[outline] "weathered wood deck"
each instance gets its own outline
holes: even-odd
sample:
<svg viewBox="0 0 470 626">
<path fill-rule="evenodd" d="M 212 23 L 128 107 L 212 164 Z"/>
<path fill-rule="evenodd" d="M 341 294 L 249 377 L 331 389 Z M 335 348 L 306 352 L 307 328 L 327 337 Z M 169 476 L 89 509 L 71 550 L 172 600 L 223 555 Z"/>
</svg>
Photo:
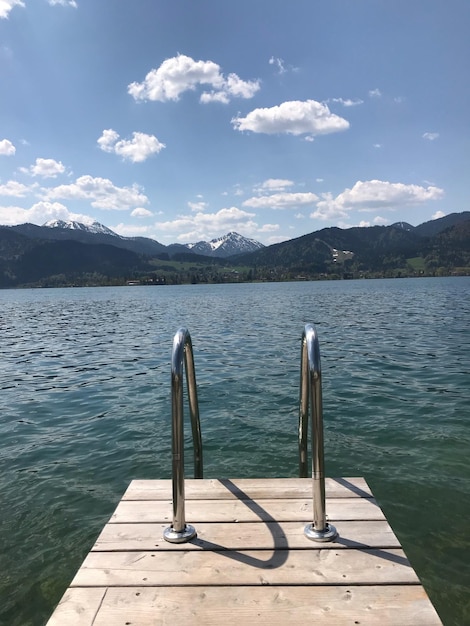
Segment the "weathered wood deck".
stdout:
<svg viewBox="0 0 470 626">
<path fill-rule="evenodd" d="M 304 526 L 312 521 L 311 479 L 256 479 L 186 480 L 186 520 L 197 528 L 198 537 L 185 544 L 170 544 L 163 540 L 163 530 L 172 522 L 171 480 L 135 480 L 131 484 L 48 622 L 48 626 L 147 626 L 183 624 L 220 625 L 268 624 L 272 626 L 315 622 L 337 626 L 371 624 L 409 626 L 432 626 L 441 622 L 382 512 L 376 503 L 365 480 L 361 478 L 326 479 L 327 514 L 340 536 L 332 543 L 315 543 L 304 537 Z"/>
</svg>

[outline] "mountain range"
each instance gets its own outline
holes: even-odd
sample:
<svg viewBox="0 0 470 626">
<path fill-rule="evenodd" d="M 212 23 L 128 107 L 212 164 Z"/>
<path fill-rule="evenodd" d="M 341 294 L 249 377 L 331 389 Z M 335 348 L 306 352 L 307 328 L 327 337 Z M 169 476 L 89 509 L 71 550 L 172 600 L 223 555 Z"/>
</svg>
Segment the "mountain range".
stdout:
<svg viewBox="0 0 470 626">
<path fill-rule="evenodd" d="M 263 248 L 263 244 L 234 232 L 208 242 L 202 241 L 196 243 L 164 245 L 153 239 L 142 237 L 125 237 L 119 235 L 107 227 L 96 221 L 88 225 L 74 221 L 52 220 L 41 226 L 30 224 L 23 224 L 10 227 L 14 231 L 33 239 L 54 240 L 58 241 L 71 240 L 89 244 L 105 244 L 129 250 L 138 254 L 154 256 L 166 252 L 170 257 L 180 253 L 190 253 L 219 258 L 224 258 L 242 253 L 248 253 Z"/>
<path fill-rule="evenodd" d="M 221 282 L 245 280 L 283 280 L 303 278 L 335 278 L 451 274 L 470 274 L 470 211 L 450 215 L 415 226 L 404 222 L 398 222 L 389 226 L 359 227 L 345 229 L 327 228 L 281 243 L 265 247 L 260 243 L 233 232 L 208 242 L 165 245 L 146 237 L 122 237 L 98 222 L 87 225 L 78 222 L 53 220 L 42 226 L 27 224 L 0 227 L 0 287 L 35 286 L 58 286 L 74 284 L 125 284 L 129 281 L 154 284 L 189 282 Z"/>
</svg>

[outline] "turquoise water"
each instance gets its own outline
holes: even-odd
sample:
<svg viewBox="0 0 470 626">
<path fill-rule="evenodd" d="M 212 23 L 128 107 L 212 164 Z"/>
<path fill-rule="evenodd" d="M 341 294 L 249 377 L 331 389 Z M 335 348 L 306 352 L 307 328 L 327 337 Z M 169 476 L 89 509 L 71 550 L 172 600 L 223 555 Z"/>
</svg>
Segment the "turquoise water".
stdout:
<svg viewBox="0 0 470 626">
<path fill-rule="evenodd" d="M 304 323 L 316 323 L 322 356 L 327 475 L 366 477 L 446 625 L 470 625 L 470 278 L 451 278 L 192 286 L 0 291 L 1 356 L 0 361 L 0 624 L 16 626 L 44 624 L 132 478 L 170 478 L 170 355 L 173 335 L 179 326 L 188 326 L 193 340 L 200 406 L 206 477 L 289 476 L 297 475 L 297 429 L 300 341 Z M 192 474 L 190 453 L 187 474 Z"/>
</svg>

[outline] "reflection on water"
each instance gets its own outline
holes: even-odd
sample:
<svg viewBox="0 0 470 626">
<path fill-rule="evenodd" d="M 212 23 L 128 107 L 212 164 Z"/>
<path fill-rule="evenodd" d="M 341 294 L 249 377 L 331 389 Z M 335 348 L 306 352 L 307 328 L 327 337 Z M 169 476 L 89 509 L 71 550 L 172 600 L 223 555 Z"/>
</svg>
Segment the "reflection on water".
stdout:
<svg viewBox="0 0 470 626">
<path fill-rule="evenodd" d="M 297 427 L 301 333 L 306 322 L 314 322 L 319 332 L 323 371 L 327 474 L 333 476 L 366 476 L 446 625 L 470 623 L 470 545 L 467 538 L 470 514 L 469 419 L 470 279 L 450 278 L 241 285 L 0 291 L 2 344 L 0 371 L 1 546 L 2 551 L 0 624 L 42 624 L 46 620 L 131 479 L 170 477 L 170 356 L 173 333 L 181 326 L 188 326 L 193 340 L 204 447 L 205 477 L 295 476 L 297 472 Z M 187 471 L 192 474 L 190 454 Z"/>
</svg>

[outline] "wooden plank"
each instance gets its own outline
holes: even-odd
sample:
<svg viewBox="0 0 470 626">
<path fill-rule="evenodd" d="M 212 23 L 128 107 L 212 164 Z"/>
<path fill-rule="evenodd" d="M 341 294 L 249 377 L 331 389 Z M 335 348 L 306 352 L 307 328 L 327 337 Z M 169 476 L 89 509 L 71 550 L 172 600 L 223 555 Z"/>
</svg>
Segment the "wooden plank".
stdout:
<svg viewBox="0 0 470 626">
<path fill-rule="evenodd" d="M 186 519 L 188 523 L 194 524 L 200 522 L 221 522 L 278 521 L 299 521 L 307 523 L 312 520 L 312 500 L 272 500 L 268 499 L 258 502 L 234 500 L 221 501 L 213 500 L 194 500 L 186 502 Z M 172 505 L 171 500 L 165 501 L 121 501 L 111 519 L 109 523 L 170 523 L 172 519 Z M 328 517 L 331 521 L 342 520 L 385 520 L 384 515 L 373 498 L 364 499 L 358 498 L 328 499 L 326 510 Z"/>
<path fill-rule="evenodd" d="M 217 549 L 246 550 L 259 548 L 272 549 L 333 549 L 370 547 L 391 548 L 401 548 L 399 541 L 386 521 L 376 521 L 360 522 L 342 521 L 337 529 L 340 534 L 337 541 L 320 544 L 308 540 L 304 534 L 304 524 L 299 522 L 229 523 L 199 523 L 196 527 L 198 536 L 189 543 L 181 544 L 171 544 L 163 540 L 163 531 L 169 524 L 107 524 L 91 550 L 98 551 L 186 550 L 206 550 L 216 545 Z"/>
<path fill-rule="evenodd" d="M 163 540 L 163 530 L 172 523 L 171 480 L 132 481 L 110 522 L 106 525 L 48 624 L 52 626 L 100 626 L 132 624 L 142 626 L 185 624 L 237 626 L 241 624 L 262 624 L 272 626 L 316 622 L 333 626 L 379 624 L 402 626 L 431 626 L 442 624 L 364 479 L 341 478 L 326 480 L 328 518 L 337 526 L 340 536 L 333 542 L 321 545 L 304 538 L 303 527 L 312 520 L 311 479 L 211 479 L 186 481 L 186 520 L 196 526 L 198 537 L 186 544 L 170 544 Z"/>
<path fill-rule="evenodd" d="M 422 588 L 409 585 L 373 587 L 366 586 L 330 587 L 224 587 L 203 589 L 199 587 L 159 588 L 109 588 L 93 626 L 103 626 L 131 624 L 141 626 L 172 626 L 176 624 L 214 626 L 239 626 L 245 624 L 272 626 L 284 626 L 288 624 L 319 624 L 323 626 L 368 626 L 381 624 L 389 626 L 438 626 L 441 622 Z"/>
<path fill-rule="evenodd" d="M 402 550 L 393 549 L 341 550 L 320 549 L 309 551 L 305 550 L 275 551 L 269 550 L 204 552 L 199 551 L 129 552 L 90 552 L 70 586 L 122 586 L 239 585 L 284 585 L 417 584 L 419 580 Z"/>
<path fill-rule="evenodd" d="M 46 626 L 93 626 L 95 623 L 95 619 L 106 592 L 106 588 L 68 588 Z"/>
<path fill-rule="evenodd" d="M 312 498 L 312 478 L 252 479 L 246 479 L 205 479 L 201 480 L 185 479 L 185 495 L 187 500 L 198 499 L 245 499 L 249 498 L 254 500 L 283 498 L 287 499 Z M 172 480 L 133 480 L 123 496 L 122 500 L 167 500 L 171 498 L 172 488 Z M 372 493 L 364 478 L 325 478 L 326 498 L 372 497 Z"/>
</svg>

